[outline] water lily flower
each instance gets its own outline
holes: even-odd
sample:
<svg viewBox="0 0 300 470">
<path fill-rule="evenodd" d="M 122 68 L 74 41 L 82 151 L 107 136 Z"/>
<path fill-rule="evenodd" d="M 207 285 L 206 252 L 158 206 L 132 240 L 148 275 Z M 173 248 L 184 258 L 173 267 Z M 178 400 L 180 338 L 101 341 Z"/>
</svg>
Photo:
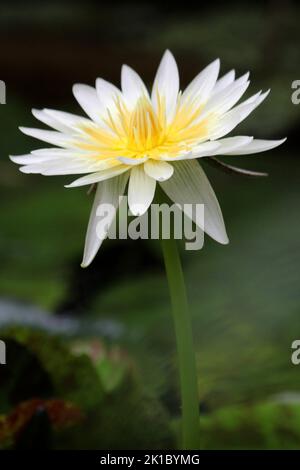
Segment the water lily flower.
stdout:
<svg viewBox="0 0 300 470">
<path fill-rule="evenodd" d="M 205 226 L 199 227 L 221 244 L 229 243 L 221 211 L 215 194 L 204 172 L 197 159 L 222 155 L 247 155 L 273 149 L 286 140 L 262 140 L 247 136 L 235 136 L 225 137 L 265 99 L 269 92 L 259 92 L 237 105 L 249 85 L 249 73 L 236 79 L 233 70 L 218 79 L 220 60 L 216 60 L 199 73 L 184 91 L 180 91 L 178 67 L 173 56 L 167 49 L 160 63 L 150 95 L 140 76 L 130 67 L 123 65 L 121 75 L 121 89 L 101 78 L 96 79 L 96 88 L 82 84 L 73 85 L 73 94 L 88 117 L 83 117 L 51 109 L 33 110 L 34 117 L 55 130 L 46 130 L 21 127 L 23 133 L 55 146 L 33 151 L 27 155 L 11 157 L 14 162 L 22 165 L 20 170 L 25 173 L 38 173 L 46 175 L 84 174 L 66 187 L 75 187 L 97 183 L 97 189 L 87 232 L 82 266 L 89 266 L 103 241 L 96 236 L 97 208 L 102 202 L 109 203 L 117 208 L 120 195 L 124 194 L 128 181 L 128 204 L 133 215 L 143 215 L 153 201 L 157 182 L 172 201 L 179 204 L 205 204 Z"/>
<path fill-rule="evenodd" d="M 208 157 L 212 163 L 223 166 L 229 171 L 245 171 L 218 161 L 217 155 L 241 155 L 252 154 L 275 148 L 286 140 L 262 140 L 247 136 L 235 136 L 225 137 L 265 99 L 269 92 L 259 92 L 238 104 L 249 85 L 249 73 L 235 79 L 235 72 L 231 71 L 218 79 L 220 63 L 217 59 L 200 72 L 184 91 L 180 92 L 178 69 L 173 55 L 166 50 L 159 66 L 150 95 L 140 76 L 128 66 L 123 66 L 121 76 L 121 90 L 103 79 L 96 79 L 96 88 L 80 84 L 74 86 L 73 93 L 88 117 L 83 117 L 59 111 L 47 109 L 32 111 L 36 118 L 54 130 L 19 128 L 26 134 L 56 147 L 32 151 L 29 155 L 10 157 L 16 163 L 21 165 L 21 172 L 49 175 L 83 174 L 66 187 L 98 184 L 87 232 L 82 266 L 88 266 L 95 256 L 109 229 L 100 237 L 96 230 L 100 217 L 98 209 L 107 204 L 116 209 L 110 215 L 111 223 L 128 182 L 128 204 L 132 214 L 138 216 L 146 212 L 153 200 L 157 183 L 173 202 L 177 203 L 199 227 L 217 241 L 223 244 L 229 243 L 220 207 L 214 192 L 199 162 L 204 157 Z M 193 333 L 180 257 L 174 236 L 167 239 L 161 236 L 161 242 L 169 288 L 175 327 L 182 403 L 182 449 L 199 449 L 199 402 L 196 361 L 193 343 Z M 204 224 L 188 208 L 192 204 L 204 204 Z"/>
</svg>

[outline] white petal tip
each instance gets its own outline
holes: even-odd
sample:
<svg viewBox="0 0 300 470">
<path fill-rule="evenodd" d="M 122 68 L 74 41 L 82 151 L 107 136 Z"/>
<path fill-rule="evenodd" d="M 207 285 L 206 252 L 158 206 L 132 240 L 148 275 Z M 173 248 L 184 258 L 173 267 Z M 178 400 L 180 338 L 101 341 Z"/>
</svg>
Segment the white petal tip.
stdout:
<svg viewBox="0 0 300 470">
<path fill-rule="evenodd" d="M 83 261 L 82 262 L 80 265 L 81 268 L 86 268 L 91 264 Z"/>
<path fill-rule="evenodd" d="M 283 144 L 287 139 L 287 137 L 284 138 L 279 140 L 274 140 L 274 147 L 272 148 L 275 148 Z"/>
<path fill-rule="evenodd" d="M 73 83 L 72 90 L 73 92 L 77 90 L 78 90 L 78 88 L 82 85 L 78 83 L 74 84 Z"/>
<path fill-rule="evenodd" d="M 88 86 L 83 84 L 77 83 L 72 86 L 72 92 L 75 97 L 75 99 L 79 92 L 82 90 L 82 87 Z"/>
<path fill-rule="evenodd" d="M 143 215 L 147 210 L 147 208 L 145 208 L 145 206 L 138 204 L 130 204 L 130 210 L 133 216 L 139 217 Z"/>
<path fill-rule="evenodd" d="M 227 234 L 223 233 L 220 237 L 219 233 L 217 237 L 216 235 L 216 237 L 212 236 L 213 239 L 222 245 L 228 245 L 229 243 L 229 237 L 228 239 Z M 205 231 L 205 228 L 204 229 Z"/>
<path fill-rule="evenodd" d="M 170 50 L 168 49 L 166 49 L 163 55 L 161 60 L 162 62 L 166 60 L 170 60 L 176 62 L 174 56 Z"/>
<path fill-rule="evenodd" d="M 27 174 L 31 174 L 32 172 L 30 169 L 29 171 L 27 166 L 22 166 L 19 168 L 20 172 Z"/>
</svg>

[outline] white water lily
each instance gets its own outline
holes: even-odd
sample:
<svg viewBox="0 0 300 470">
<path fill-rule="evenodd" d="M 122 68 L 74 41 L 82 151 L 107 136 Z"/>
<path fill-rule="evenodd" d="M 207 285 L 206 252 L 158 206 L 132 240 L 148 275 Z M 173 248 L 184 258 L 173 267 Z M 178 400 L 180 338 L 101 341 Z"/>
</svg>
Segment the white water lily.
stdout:
<svg viewBox="0 0 300 470">
<path fill-rule="evenodd" d="M 153 200 L 157 182 L 171 200 L 179 204 L 205 204 L 205 227 L 199 227 L 221 244 L 229 243 L 221 211 L 215 194 L 197 159 L 219 155 L 242 155 L 258 153 L 278 146 L 286 140 L 261 140 L 246 136 L 225 137 L 267 97 L 268 92 L 259 92 L 237 105 L 249 84 L 248 73 L 235 80 L 234 70 L 218 79 L 220 64 L 218 59 L 209 65 L 181 92 L 179 86 L 179 76 L 176 61 L 170 52 L 166 51 L 159 66 L 150 95 L 143 81 L 135 71 L 126 65 L 122 66 L 121 81 L 121 90 L 101 78 L 96 79 L 96 88 L 78 83 L 73 88 L 74 96 L 88 117 L 83 117 L 59 111 L 47 109 L 32 111 L 36 118 L 54 130 L 46 130 L 20 127 L 23 133 L 48 143 L 56 147 L 36 150 L 27 155 L 11 157 L 12 161 L 22 165 L 20 170 L 25 173 L 39 173 L 43 175 L 85 174 L 66 187 L 74 187 L 97 183 L 97 189 L 88 227 L 82 266 L 88 266 L 95 256 L 103 240 L 96 236 L 97 208 L 101 203 L 109 203 L 117 208 L 120 195 L 124 194 L 128 182 L 128 204 L 133 215 L 143 215 Z"/>
</svg>

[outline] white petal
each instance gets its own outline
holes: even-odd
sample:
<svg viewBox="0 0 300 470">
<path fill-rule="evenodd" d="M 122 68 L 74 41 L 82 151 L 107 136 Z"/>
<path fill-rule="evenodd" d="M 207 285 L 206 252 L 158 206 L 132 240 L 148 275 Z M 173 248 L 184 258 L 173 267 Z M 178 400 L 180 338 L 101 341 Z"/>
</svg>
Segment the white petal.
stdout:
<svg viewBox="0 0 300 470">
<path fill-rule="evenodd" d="M 24 165 L 28 164 L 33 163 L 40 160 L 35 160 L 39 157 L 36 157 L 30 154 L 26 154 L 22 155 L 14 156 L 9 156 L 10 160 L 15 163 L 18 164 Z"/>
<path fill-rule="evenodd" d="M 210 94 L 214 87 L 219 73 L 220 65 L 220 61 L 221 60 L 217 59 L 210 64 L 198 74 L 188 86 L 183 93 L 182 98 L 183 101 L 192 97 L 198 97 L 202 102 L 206 102 Z"/>
<path fill-rule="evenodd" d="M 174 162 L 184 160 L 190 158 L 192 154 L 191 151 L 183 151 L 183 152 L 175 156 L 171 156 L 168 154 L 161 154 L 160 157 L 161 161 L 167 161 Z"/>
<path fill-rule="evenodd" d="M 248 87 L 250 82 L 244 80 L 244 76 L 239 79 L 212 96 L 212 97 L 208 102 L 203 111 L 202 116 L 201 114 L 202 119 L 211 113 L 223 114 L 227 111 L 233 106 L 234 106 L 244 93 Z"/>
<path fill-rule="evenodd" d="M 173 166 L 165 161 L 158 161 L 151 159 L 152 160 L 148 160 L 144 165 L 144 168 L 145 172 L 149 177 L 153 178 L 158 181 L 164 181 L 168 179 L 172 176 L 174 170 Z"/>
<path fill-rule="evenodd" d="M 219 148 L 220 144 L 218 142 L 214 141 L 206 141 L 194 147 L 193 148 L 193 149 L 189 151 L 185 151 L 180 154 L 179 154 L 174 157 L 167 154 L 163 155 L 160 155 L 160 159 L 163 161 L 177 162 L 178 161 L 191 159 L 209 156 L 218 148 Z"/>
<path fill-rule="evenodd" d="M 23 127 L 18 127 L 24 134 L 35 138 L 59 147 L 66 147 L 74 144 L 74 139 L 68 135 L 55 131 L 51 131 L 39 129 Z"/>
<path fill-rule="evenodd" d="M 148 159 L 147 155 L 146 157 L 138 158 L 133 158 L 121 157 L 117 157 L 117 161 L 118 160 L 124 164 L 132 166 L 140 165 L 142 163 L 146 162 Z"/>
<path fill-rule="evenodd" d="M 141 216 L 145 213 L 152 202 L 155 193 L 156 181 L 148 176 L 145 172 L 143 166 L 137 166 L 132 168 L 130 176 L 128 191 L 128 201 L 129 207 L 133 215 L 137 216 Z"/>
<path fill-rule="evenodd" d="M 192 150 L 191 154 L 189 158 L 199 158 L 209 156 L 213 154 L 220 147 L 220 143 L 215 141 L 209 141 L 198 145 L 192 149 Z"/>
<path fill-rule="evenodd" d="M 60 175 L 82 174 L 86 173 L 90 171 L 96 171 L 96 168 L 94 170 L 87 165 L 83 165 L 77 162 L 72 161 L 66 161 L 39 163 L 28 164 L 24 166 L 20 167 L 20 171 L 27 174 L 39 174 L 47 176 Z"/>
<path fill-rule="evenodd" d="M 54 161 L 28 164 L 25 166 L 20 167 L 20 171 L 24 173 L 31 174 L 40 174 L 49 176 L 57 175 L 80 174 L 86 173 L 90 171 L 87 164 L 84 165 L 78 161 L 74 161 L 70 159 L 66 161 L 58 160 L 60 161 Z"/>
<path fill-rule="evenodd" d="M 117 100 L 123 100 L 121 92 L 116 86 L 109 82 L 101 78 L 97 78 L 96 83 L 97 96 L 101 104 L 102 114 L 107 112 L 108 109 L 112 114 L 116 112 L 116 104 Z"/>
<path fill-rule="evenodd" d="M 128 105 L 132 108 L 135 106 L 139 98 L 143 96 L 149 97 L 147 89 L 144 83 L 140 77 L 133 69 L 126 65 L 123 65 L 121 73 L 121 85 L 123 94 L 126 101 Z"/>
<path fill-rule="evenodd" d="M 71 130 L 66 126 L 62 124 L 49 115 L 43 110 L 32 109 L 32 113 L 34 117 L 48 126 L 60 132 L 67 133 Z"/>
<path fill-rule="evenodd" d="M 204 172 L 199 164 L 195 159 L 190 161 L 182 161 L 174 164 L 174 173 L 172 178 L 160 184 L 163 189 L 171 200 L 181 205 L 186 215 L 193 219 L 196 224 L 218 242 L 225 244 L 229 243 L 220 207 L 214 192 Z M 204 204 L 204 228 L 202 220 L 196 220 L 195 213 L 191 207 L 192 204 Z"/>
<path fill-rule="evenodd" d="M 86 158 L 90 156 L 93 157 L 98 156 L 98 153 L 77 149 L 73 149 L 53 148 L 54 147 L 50 148 L 39 149 L 31 151 L 31 154 L 35 156 L 45 160 L 55 158 L 69 158 L 67 157 L 74 158 L 72 157 L 81 158 Z"/>
<path fill-rule="evenodd" d="M 28 165 L 25 165 L 20 167 L 19 169 L 22 173 L 29 174 L 41 174 L 43 169 L 39 166 L 32 164 Z"/>
<path fill-rule="evenodd" d="M 235 78 L 235 72 L 236 71 L 232 70 L 223 76 L 218 80 L 217 81 L 212 91 L 212 95 L 213 94 L 217 93 L 222 90 L 233 82 Z"/>
<path fill-rule="evenodd" d="M 58 126 L 64 127 L 66 130 L 68 132 L 80 129 L 79 126 L 86 125 L 90 126 L 93 125 L 93 121 L 82 116 L 77 115 L 70 113 L 64 112 L 57 110 L 49 109 L 45 108 L 44 111 L 45 115 L 52 119 L 56 124 Z"/>
<path fill-rule="evenodd" d="M 115 216 L 119 203 L 119 199 L 124 193 L 129 174 L 125 174 L 103 182 L 98 185 L 89 221 L 85 242 L 83 260 L 81 266 L 86 267 L 92 262 L 106 236 L 105 235 L 100 238 L 97 234 L 97 225 L 103 218 L 102 214 L 97 213 L 98 209 L 101 204 L 110 204 L 114 210 L 110 211 L 109 215 L 106 219 L 107 227 L 106 235 L 107 235 L 110 226 Z"/>
<path fill-rule="evenodd" d="M 120 165 L 117 160 L 110 158 L 100 159 L 97 153 L 81 151 L 74 149 L 49 148 L 47 149 L 39 149 L 31 152 L 30 154 L 10 157 L 13 162 L 18 164 L 25 165 L 19 170 L 25 173 L 39 173 L 45 175 L 87 174 L 114 168 Z"/>
<path fill-rule="evenodd" d="M 82 162 L 84 158 L 86 159 L 96 157 L 97 155 L 74 150 L 52 148 L 46 149 L 41 149 L 33 151 L 29 154 L 16 156 L 10 156 L 10 158 L 14 163 L 21 164 L 41 163 L 59 161 L 65 162 L 69 159 L 80 161 Z"/>
<path fill-rule="evenodd" d="M 75 84 L 73 87 L 73 93 L 75 97 L 79 104 L 88 116 L 95 122 L 102 123 L 101 113 L 103 113 L 103 109 L 98 98 L 97 92 L 93 87 L 83 84 Z"/>
<path fill-rule="evenodd" d="M 268 95 L 270 91 L 271 90 L 269 90 L 264 93 L 259 92 L 235 107 L 226 113 L 229 116 L 234 116 L 235 114 L 239 114 L 240 116 L 240 122 L 246 118 L 249 114 L 261 104 Z"/>
<path fill-rule="evenodd" d="M 226 135 L 230 132 L 241 122 L 242 118 L 242 117 L 239 113 L 229 114 L 231 113 L 227 113 L 225 114 L 219 118 L 216 124 L 210 134 L 210 139 L 214 140 L 219 139 Z"/>
<path fill-rule="evenodd" d="M 123 165 L 122 166 L 118 166 L 111 168 L 106 169 L 95 173 L 93 173 L 77 179 L 70 184 L 65 186 L 67 188 L 77 187 L 81 186 L 95 183 L 109 179 L 118 176 L 127 171 L 128 171 L 128 167 L 127 167 Z"/>
<path fill-rule="evenodd" d="M 211 132 L 210 139 L 218 139 L 229 133 L 232 130 L 250 114 L 269 94 L 269 90 L 264 93 L 260 92 L 252 96 L 245 101 L 240 104 L 224 114 L 222 117 L 218 119 L 214 128 Z"/>
<path fill-rule="evenodd" d="M 248 72 L 246 72 L 246 73 L 237 79 L 233 82 L 236 86 L 238 86 L 247 82 L 249 78 L 250 73 Z"/>
<path fill-rule="evenodd" d="M 163 100 L 165 100 L 167 122 L 169 123 L 173 119 L 176 108 L 177 101 L 179 89 L 179 75 L 177 65 L 175 60 L 173 56 L 168 49 L 164 54 L 157 71 L 152 90 L 151 98 L 153 103 L 154 108 L 157 112 L 158 108 L 158 96 Z"/>
<path fill-rule="evenodd" d="M 217 155 L 226 155 L 233 151 L 235 151 L 242 148 L 252 142 L 253 138 L 254 137 L 244 136 L 234 136 L 236 137 L 231 137 L 218 140 L 219 145 L 220 144 L 219 148 L 210 154 L 210 156 Z"/>
<path fill-rule="evenodd" d="M 279 140 L 267 140 L 255 139 L 247 145 L 242 148 L 243 149 L 238 149 L 235 151 L 229 152 L 228 155 L 248 155 L 266 151 L 274 148 L 280 145 L 286 141 L 286 138 Z"/>
</svg>

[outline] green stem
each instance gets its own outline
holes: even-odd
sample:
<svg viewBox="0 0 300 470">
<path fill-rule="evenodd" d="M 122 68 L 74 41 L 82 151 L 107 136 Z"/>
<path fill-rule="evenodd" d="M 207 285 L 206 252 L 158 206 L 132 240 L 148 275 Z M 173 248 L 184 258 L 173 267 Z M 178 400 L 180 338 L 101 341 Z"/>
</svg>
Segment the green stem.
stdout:
<svg viewBox="0 0 300 470">
<path fill-rule="evenodd" d="M 197 382 L 196 366 L 191 319 L 189 313 L 186 291 L 183 273 L 176 240 L 170 239 L 161 239 L 163 253 L 170 294 L 175 326 L 178 355 L 179 369 L 181 389 L 182 411 L 182 433 L 183 449 L 195 450 L 199 448 L 200 439 L 199 420 L 199 412 Z"/>
</svg>

